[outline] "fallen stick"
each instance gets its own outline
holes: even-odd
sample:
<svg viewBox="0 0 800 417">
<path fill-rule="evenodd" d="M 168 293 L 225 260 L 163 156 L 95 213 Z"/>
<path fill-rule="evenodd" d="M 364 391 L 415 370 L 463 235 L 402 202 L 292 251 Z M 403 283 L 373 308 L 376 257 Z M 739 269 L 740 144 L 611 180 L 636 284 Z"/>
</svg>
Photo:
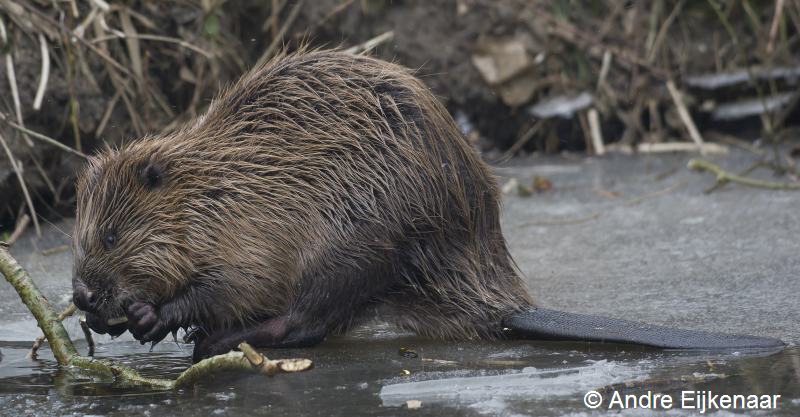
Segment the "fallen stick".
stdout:
<svg viewBox="0 0 800 417">
<path fill-rule="evenodd" d="M 3 242 L 0 246 L 0 271 L 17 292 L 22 300 L 34 316 L 47 339 L 54 356 L 60 365 L 69 365 L 72 359 L 78 355 L 67 333 L 49 302 L 37 288 L 28 274 L 17 262 L 8 251 L 8 245 Z"/>
<path fill-rule="evenodd" d="M 270 360 L 254 351 L 252 347 L 243 342 L 239 347 L 249 355 L 242 352 L 231 352 L 205 359 L 189 367 L 174 380 L 144 377 L 132 368 L 106 360 L 92 358 L 79 355 L 61 322 L 47 299 L 42 295 L 29 275 L 8 252 L 8 245 L 4 242 L 0 242 L 0 271 L 17 292 L 23 302 L 35 317 L 39 326 L 45 334 L 52 352 L 60 366 L 76 368 L 88 373 L 101 375 L 113 378 L 115 385 L 124 387 L 133 386 L 144 386 L 158 390 L 171 390 L 191 385 L 200 380 L 206 375 L 226 370 L 257 370 L 271 375 L 277 372 L 298 372 L 310 369 L 314 364 L 308 359 L 292 359 Z M 270 373 L 265 371 L 265 363 L 269 364 Z"/>
<path fill-rule="evenodd" d="M 706 160 L 700 159 L 691 159 L 687 166 L 690 169 L 700 171 L 707 171 L 716 175 L 716 182 L 720 185 L 728 182 L 732 182 L 751 187 L 778 190 L 789 190 L 800 189 L 800 183 L 782 183 L 772 182 L 754 179 L 741 176 L 728 172 L 719 166 Z"/>
<path fill-rule="evenodd" d="M 661 143 L 642 143 L 638 145 L 636 149 L 638 153 L 658 153 L 681 152 L 699 152 L 702 154 L 719 154 L 723 155 L 728 153 L 729 151 L 728 147 L 715 143 L 705 142 L 699 145 L 695 143 L 685 142 L 663 142 Z"/>
<path fill-rule="evenodd" d="M 588 118 L 593 147 L 596 155 L 605 155 L 605 148 L 601 130 L 600 125 L 598 111 L 593 108 L 588 111 Z"/>
<path fill-rule="evenodd" d="M 683 100 L 682 94 L 677 88 L 672 80 L 667 80 L 666 85 L 669 93 L 678 111 L 679 117 L 685 126 L 691 138 L 696 144 L 698 146 L 703 146 L 704 141 L 697 128 Z"/>
</svg>

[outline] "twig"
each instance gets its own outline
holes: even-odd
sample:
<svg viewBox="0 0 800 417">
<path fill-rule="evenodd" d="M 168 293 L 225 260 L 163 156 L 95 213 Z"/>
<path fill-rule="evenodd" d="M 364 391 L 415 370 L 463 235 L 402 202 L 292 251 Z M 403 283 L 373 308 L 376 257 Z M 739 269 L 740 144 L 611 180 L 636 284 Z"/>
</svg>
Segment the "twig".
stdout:
<svg viewBox="0 0 800 417">
<path fill-rule="evenodd" d="M 763 157 L 767 156 L 767 151 L 761 149 L 747 141 L 734 136 L 715 131 L 706 132 L 706 137 L 713 141 L 722 143 L 748 151 L 758 156 Z"/>
<path fill-rule="evenodd" d="M 192 366 L 182 373 L 174 381 L 170 381 L 172 390 L 190 385 L 201 379 L 206 375 L 224 370 L 254 370 L 271 376 L 277 373 L 285 373 L 302 372 L 312 369 L 314 363 L 307 359 L 288 359 L 270 360 L 263 355 L 257 352 L 247 342 L 243 342 L 238 346 L 241 352 L 232 352 L 206 359 Z"/>
<path fill-rule="evenodd" d="M 98 16 L 99 8 L 97 7 L 92 7 L 88 15 L 72 30 L 72 34 L 76 37 L 83 37 L 87 26 L 91 23 L 95 21 Z M 104 19 L 104 14 L 99 14 L 100 19 Z"/>
<path fill-rule="evenodd" d="M 709 154 L 728 154 L 728 149 L 726 146 L 714 143 L 706 142 L 698 146 L 696 143 L 686 142 L 664 142 L 660 143 L 641 143 L 637 145 L 636 150 L 640 153 L 656 153 L 679 152 L 699 152 L 704 155 Z"/>
<path fill-rule="evenodd" d="M 31 218 L 33 221 L 37 236 L 41 236 L 41 232 L 35 208 L 31 198 L 20 167 L 4 137 L 0 133 L 0 144 L 3 148 L 14 171 L 20 184 L 25 199 L 29 209 Z"/>
<path fill-rule="evenodd" d="M 6 242 L 9 247 L 13 245 L 25 231 L 30 221 L 30 217 L 28 214 L 24 214 L 17 223 L 16 227 Z"/>
<path fill-rule="evenodd" d="M 289 16 L 287 17 L 278 33 L 272 40 L 270 44 L 256 63 L 255 67 L 261 67 L 270 59 L 285 35 L 289 28 L 297 17 L 304 2 L 304 0 L 299 0 L 290 12 Z"/>
<path fill-rule="evenodd" d="M 63 41 L 66 58 L 66 66 L 65 71 L 68 94 L 69 98 L 68 102 L 69 106 L 69 118 L 72 129 L 75 150 L 82 152 L 81 134 L 79 124 L 79 105 L 75 88 L 75 74 L 72 73 L 75 71 L 75 58 L 71 43 L 66 35 Z"/>
<path fill-rule="evenodd" d="M 650 64 L 654 61 L 656 53 L 660 48 L 660 46 L 669 29 L 672 24 L 680 14 L 680 12 L 685 3 L 685 0 L 680 0 L 674 7 L 669 16 L 665 20 L 658 32 L 648 52 L 646 60 Z"/>
<path fill-rule="evenodd" d="M 640 204 L 640 203 L 649 199 L 662 196 L 670 193 L 688 184 L 688 181 L 681 181 L 664 188 L 664 189 L 642 195 L 631 199 L 625 202 L 624 205 L 626 207 L 631 207 Z"/>
<path fill-rule="evenodd" d="M 592 135 L 590 131 L 591 129 L 588 121 L 587 112 L 585 111 L 581 111 L 576 114 L 576 117 L 579 124 L 582 135 L 583 134 L 586 152 L 589 153 L 595 150 L 593 146 L 593 142 Z"/>
<path fill-rule="evenodd" d="M 747 168 L 741 171 L 736 175 L 740 176 L 744 176 L 748 175 L 754 171 L 758 168 L 765 165 L 762 161 L 757 161 Z M 710 187 L 703 191 L 707 194 L 722 188 L 730 182 L 726 181 L 717 181 Z"/>
<path fill-rule="evenodd" d="M 344 0 L 339 4 L 335 6 L 321 19 L 314 23 L 314 27 L 320 27 L 326 22 L 350 6 L 355 0 Z"/>
<path fill-rule="evenodd" d="M 774 49 L 775 41 L 782 17 L 784 6 L 785 0 L 775 0 L 775 12 L 772 23 L 770 28 L 768 42 L 766 48 L 766 53 L 771 54 Z"/>
<path fill-rule="evenodd" d="M 80 16 L 78 8 L 76 3 L 75 0 L 69 0 L 71 13 L 74 18 L 78 18 Z"/>
<path fill-rule="evenodd" d="M 87 155 L 43 134 L 33 131 L 10 120 L 6 114 L 0 112 L 0 120 L 9 126 L 25 134 L 27 134 L 34 138 L 41 140 L 56 147 L 85 159 L 89 157 Z"/>
<path fill-rule="evenodd" d="M 611 65 L 613 57 L 612 53 L 606 49 L 603 54 L 601 64 L 601 68 L 598 77 L 596 86 L 596 90 L 600 91 L 601 87 L 607 82 L 607 78 Z"/>
<path fill-rule="evenodd" d="M 104 131 L 107 124 L 121 96 L 124 91 L 121 89 L 117 89 L 114 95 L 108 104 L 95 131 L 95 137 L 101 137 L 103 131 Z"/>
<path fill-rule="evenodd" d="M 78 355 L 68 335 L 49 302 L 39 291 L 28 274 L 9 253 L 6 245 L 0 243 L 0 271 L 19 294 L 21 298 L 36 319 L 38 324 L 49 341 L 50 347 L 59 364 L 68 365 L 73 357 Z"/>
<path fill-rule="evenodd" d="M 34 166 L 38 172 L 41 178 L 44 182 L 48 189 L 52 193 L 56 192 L 55 186 L 42 165 L 40 159 L 35 155 L 31 155 L 31 162 L 33 162 Z"/>
<path fill-rule="evenodd" d="M 661 119 L 661 115 L 658 109 L 658 101 L 654 99 L 650 99 L 648 102 L 648 112 L 650 120 L 650 131 L 654 133 L 659 136 L 663 136 L 663 125 Z"/>
<path fill-rule="evenodd" d="M 92 3 L 97 7 L 104 12 L 108 12 L 110 10 L 110 6 L 106 1 L 102 0 L 91 0 Z"/>
<path fill-rule="evenodd" d="M 687 165 L 689 169 L 701 171 L 707 171 L 715 174 L 717 183 L 732 182 L 751 187 L 778 190 L 789 190 L 800 189 L 800 183 L 779 183 L 759 180 L 745 177 L 730 173 L 726 171 L 719 166 L 706 160 L 700 159 L 691 159 Z"/>
<path fill-rule="evenodd" d="M 279 5 L 277 0 L 272 0 L 271 3 L 270 18 L 268 21 L 271 37 L 274 38 L 277 36 L 278 26 L 278 16 L 285 2 Z M 262 30 L 266 29 L 266 23 L 262 28 Z"/>
<path fill-rule="evenodd" d="M 40 251 L 43 256 L 49 256 L 68 251 L 70 246 L 66 245 L 61 245 L 51 248 Z"/>
<path fill-rule="evenodd" d="M 32 346 L 30 351 L 27 356 L 31 359 L 36 359 L 38 350 L 47 337 L 43 334 L 36 338 Z M 72 316 L 76 312 L 77 308 L 73 303 L 69 303 L 71 304 L 63 311 L 59 314 L 57 318 L 59 322 L 63 322 L 66 318 Z"/>
<path fill-rule="evenodd" d="M 394 36 L 394 31 L 387 31 L 364 42 L 360 44 L 352 46 L 344 50 L 343 52 L 353 54 L 360 53 L 362 54 L 367 53 L 383 43 L 392 40 Z"/>
<path fill-rule="evenodd" d="M 237 346 L 253 367 L 270 376 L 280 372 L 295 372 L 308 370 L 313 366 L 313 362 L 307 359 L 290 359 L 270 360 L 262 354 L 258 352 L 251 346 L 245 342 L 243 342 Z"/>
<path fill-rule="evenodd" d="M 49 79 L 50 69 L 50 57 L 46 39 L 42 33 L 39 33 L 38 37 L 39 39 L 42 57 L 41 74 L 33 104 L 33 109 L 36 111 L 40 110 Z"/>
<path fill-rule="evenodd" d="M 88 353 L 89 356 L 93 356 L 95 352 L 95 343 L 92 336 L 91 331 L 86 320 L 85 316 L 81 316 L 79 319 L 79 324 L 84 335 L 85 339 L 87 343 Z"/>
<path fill-rule="evenodd" d="M 666 82 L 667 88 L 678 111 L 678 115 L 688 131 L 691 138 L 697 145 L 698 147 L 702 146 L 704 141 L 692 119 L 690 114 L 683 101 L 682 95 L 671 79 Z"/>
<path fill-rule="evenodd" d="M 142 81 L 126 67 L 105 52 L 99 49 L 83 37 L 81 36 L 75 36 L 74 38 L 88 49 L 94 53 L 103 60 L 123 73 L 128 76 L 135 79 L 138 83 Z M 61 23 L 56 21 L 37 9 L 26 5 L 25 7 L 34 14 L 36 14 L 58 28 L 66 39 L 72 39 L 73 35 L 72 31 Z"/>
<path fill-rule="evenodd" d="M 91 43 L 97 43 L 115 39 L 131 38 L 177 44 L 182 47 L 198 53 L 209 59 L 213 58 L 213 55 L 209 52 L 182 39 L 160 35 L 148 34 L 139 34 L 133 33 L 129 34 L 125 33 L 120 34 L 114 33 L 110 35 L 103 36 L 90 40 Z"/>
<path fill-rule="evenodd" d="M 632 70 L 637 67 L 641 67 L 645 69 L 653 76 L 660 79 L 665 78 L 666 74 L 664 70 L 653 66 L 645 60 L 640 58 L 636 53 L 626 49 L 605 44 L 594 35 L 579 29 L 575 26 L 553 15 L 544 5 L 536 6 L 536 13 L 550 24 L 549 33 L 554 35 L 569 43 L 573 44 L 585 50 L 591 55 L 602 58 L 601 54 L 603 54 L 607 51 L 611 52 L 615 57 L 617 62 Z"/>
<path fill-rule="evenodd" d="M 80 356 L 65 329 L 46 298 L 42 295 L 29 275 L 10 254 L 6 244 L 0 242 L 0 271 L 14 288 L 22 300 L 34 316 L 47 338 L 50 348 L 60 366 L 78 368 L 85 372 L 113 377 L 117 386 L 144 386 L 158 390 L 168 390 L 181 388 L 192 384 L 210 374 L 225 370 L 235 370 L 254 369 L 253 363 L 241 352 L 231 352 L 206 359 L 188 368 L 174 380 L 151 378 L 144 377 L 132 368 L 109 361 Z M 262 356 L 263 361 L 274 363 L 280 372 L 296 372 L 308 370 L 313 364 L 307 359 L 291 359 L 271 361 Z M 246 351 L 249 345 L 244 344 L 239 347 Z"/>
<path fill-rule="evenodd" d="M 124 74 L 133 78 L 137 81 L 141 81 L 128 69 L 123 65 L 114 59 L 105 52 L 97 48 L 97 47 L 81 36 L 74 36 L 71 30 L 62 23 L 59 22 L 37 8 L 27 3 L 21 3 L 22 6 L 31 13 L 35 15 L 44 22 L 58 29 L 67 40 L 75 38 L 80 43 L 85 46 L 103 60 Z"/>
<path fill-rule="evenodd" d="M 725 29 L 731 39 L 736 50 L 741 57 L 745 57 L 749 56 L 748 52 L 739 40 L 737 33 L 734 29 L 722 7 L 718 0 L 707 0 Z M 761 118 L 764 135 L 768 138 L 772 140 L 776 162 L 779 162 L 778 153 L 778 144 L 774 135 L 775 125 L 770 119 L 767 114 L 763 114 Z M 751 65 L 745 65 L 745 67 L 750 83 L 755 89 L 758 97 L 764 109 L 768 108 L 765 95 Z M 796 92 L 795 97 L 799 96 L 800 94 Z M 744 2 L 746 8 L 748 3 Z M 789 104 L 788 108 L 794 104 Z M 780 115 L 777 120 L 781 120 Z"/>
<path fill-rule="evenodd" d="M 128 8 L 124 7 L 119 10 L 119 19 L 122 29 L 130 60 L 130 64 L 134 73 L 138 78 L 143 79 L 144 70 L 141 53 L 140 44 L 137 35 L 138 34 L 133 24 Z"/>
<path fill-rule="evenodd" d="M 19 124 L 24 125 L 18 88 L 16 78 L 13 58 L 10 50 L 4 54 L 6 59 L 6 70 L 8 81 L 16 116 Z M 2 18 L 0 21 L 0 38 L 5 46 L 8 44 L 8 37 L 5 25 Z M 32 148 L 33 142 L 24 133 L 22 136 L 28 146 Z"/>
<path fill-rule="evenodd" d="M 590 131 L 592 140 L 592 144 L 596 155 L 605 155 L 605 148 L 599 121 L 598 111 L 592 107 L 588 112 L 588 120 L 590 127 Z"/>
<path fill-rule="evenodd" d="M 544 125 L 546 119 L 539 119 L 527 130 L 520 137 L 502 156 L 492 163 L 504 161 L 512 157 L 530 141 L 541 129 Z"/>
<path fill-rule="evenodd" d="M 772 127 L 776 129 L 781 127 L 785 124 L 786 120 L 793 112 L 796 107 L 800 101 L 800 90 L 795 90 L 786 104 L 778 113 L 774 119 Z"/>
<path fill-rule="evenodd" d="M 553 226 L 570 225 L 579 224 L 591 221 L 596 219 L 600 217 L 602 213 L 592 213 L 591 215 L 584 217 L 577 218 L 573 219 L 557 219 L 546 221 L 533 221 L 524 223 L 518 226 L 518 228 L 522 228 L 532 226 Z"/>
</svg>

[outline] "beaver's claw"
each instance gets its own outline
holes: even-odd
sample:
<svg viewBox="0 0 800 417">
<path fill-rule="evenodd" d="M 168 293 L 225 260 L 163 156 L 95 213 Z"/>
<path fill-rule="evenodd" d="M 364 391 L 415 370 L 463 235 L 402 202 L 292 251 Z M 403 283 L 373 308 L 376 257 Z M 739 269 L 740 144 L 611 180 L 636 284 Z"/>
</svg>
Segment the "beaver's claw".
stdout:
<svg viewBox="0 0 800 417">
<path fill-rule="evenodd" d="M 159 316 L 157 307 L 151 304 L 142 302 L 134 302 L 127 308 L 128 329 L 134 337 L 142 343 L 149 342 L 158 343 L 168 335 L 171 330 L 169 326 Z"/>
</svg>

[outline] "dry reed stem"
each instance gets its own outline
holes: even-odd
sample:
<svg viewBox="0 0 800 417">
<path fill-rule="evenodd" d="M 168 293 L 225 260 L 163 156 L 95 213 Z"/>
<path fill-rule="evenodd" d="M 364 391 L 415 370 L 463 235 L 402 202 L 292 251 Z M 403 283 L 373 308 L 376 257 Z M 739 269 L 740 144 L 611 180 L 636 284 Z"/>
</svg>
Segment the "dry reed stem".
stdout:
<svg viewBox="0 0 800 417">
<path fill-rule="evenodd" d="M 358 53 L 365 54 L 376 48 L 376 47 L 385 42 L 392 40 L 394 36 L 394 31 L 387 31 L 364 42 L 346 49 L 342 52 L 354 54 Z"/>
<path fill-rule="evenodd" d="M 24 195 L 25 200 L 30 212 L 31 219 L 32 219 L 37 236 L 41 236 L 41 231 L 37 216 L 36 211 L 22 173 L 22 169 L 19 163 L 16 159 L 2 134 L 0 134 L 0 142 L 16 176 Z"/>
<path fill-rule="evenodd" d="M 605 155 L 605 150 L 604 141 L 602 136 L 602 132 L 600 126 L 598 111 L 594 108 L 590 108 L 588 112 L 588 120 L 590 127 L 590 131 L 592 140 L 592 144 L 596 155 Z"/>
<path fill-rule="evenodd" d="M 679 117 L 686 128 L 691 138 L 698 147 L 702 147 L 704 141 L 697 128 L 683 100 L 683 97 L 681 93 L 677 88 L 671 79 L 666 82 L 667 89 L 677 109 Z"/>
<path fill-rule="evenodd" d="M 767 44 L 766 51 L 769 55 L 774 51 L 775 43 L 783 13 L 785 0 L 776 0 L 775 4 L 775 11 L 769 33 L 768 43 Z"/>
<path fill-rule="evenodd" d="M 304 2 L 304 0 L 299 0 L 294 6 L 275 37 L 274 36 L 270 44 L 256 63 L 255 67 L 261 67 L 269 60 L 278 48 L 290 26 L 293 24 L 299 13 Z"/>
<path fill-rule="evenodd" d="M 50 69 L 50 59 L 49 50 L 47 46 L 47 42 L 43 34 L 39 32 L 38 36 L 41 52 L 42 60 L 40 79 L 35 96 L 33 104 L 33 109 L 36 111 L 40 110 L 49 79 Z"/>
<path fill-rule="evenodd" d="M 699 146 L 695 143 L 689 142 L 663 142 L 659 143 L 640 143 L 636 148 L 637 152 L 646 154 L 659 153 L 682 152 L 698 152 L 704 155 L 711 154 L 718 154 L 723 155 L 728 153 L 729 151 L 726 146 L 709 142 L 705 142 Z"/>
<path fill-rule="evenodd" d="M 28 214 L 24 214 L 18 221 L 16 226 L 14 230 L 6 242 L 9 247 L 13 245 L 22 235 L 27 228 L 27 227 L 30 222 L 30 217 Z"/>
<path fill-rule="evenodd" d="M 74 155 L 78 156 L 84 159 L 88 158 L 87 155 L 43 134 L 33 131 L 10 120 L 6 114 L 0 112 L 0 121 L 17 130 L 34 138 L 42 141 Z"/>
</svg>

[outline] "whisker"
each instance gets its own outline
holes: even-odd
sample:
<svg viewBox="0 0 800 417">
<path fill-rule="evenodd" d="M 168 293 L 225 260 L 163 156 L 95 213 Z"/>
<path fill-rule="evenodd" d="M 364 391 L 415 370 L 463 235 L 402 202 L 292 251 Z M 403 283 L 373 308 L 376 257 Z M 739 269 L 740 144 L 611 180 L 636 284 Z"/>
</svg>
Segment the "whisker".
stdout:
<svg viewBox="0 0 800 417">
<path fill-rule="evenodd" d="M 39 219 L 43 221 L 50 225 L 65 236 L 71 240 L 72 236 L 60 228 L 54 223 L 45 218 L 41 218 Z"/>
</svg>

